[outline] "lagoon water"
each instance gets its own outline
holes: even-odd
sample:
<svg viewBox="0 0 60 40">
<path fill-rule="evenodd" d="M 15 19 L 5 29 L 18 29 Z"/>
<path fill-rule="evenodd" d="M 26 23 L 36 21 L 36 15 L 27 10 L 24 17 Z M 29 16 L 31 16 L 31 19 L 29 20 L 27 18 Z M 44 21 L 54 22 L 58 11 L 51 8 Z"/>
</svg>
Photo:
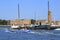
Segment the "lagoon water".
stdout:
<svg viewBox="0 0 60 40">
<path fill-rule="evenodd" d="M 0 40 L 60 40 L 60 30 L 32 30 L 29 32 L 23 32 L 19 30 L 12 32 L 9 30 L 11 28 L 8 26 L 0 26 Z"/>
</svg>

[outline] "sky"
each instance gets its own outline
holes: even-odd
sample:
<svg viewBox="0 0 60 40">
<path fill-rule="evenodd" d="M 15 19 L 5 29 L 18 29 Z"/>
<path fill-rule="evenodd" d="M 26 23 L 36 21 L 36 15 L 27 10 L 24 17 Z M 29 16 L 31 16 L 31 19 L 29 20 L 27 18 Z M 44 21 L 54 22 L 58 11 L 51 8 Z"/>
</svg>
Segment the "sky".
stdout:
<svg viewBox="0 0 60 40">
<path fill-rule="evenodd" d="M 48 15 L 48 0 L 19 0 L 20 9 L 19 7 L 20 11 L 20 19 L 37 19 L 42 20 L 46 19 L 47 21 Z M 17 19 L 18 18 L 17 14 L 18 16 L 18 0 L 0 0 L 0 19 L 4 19 L 9 20 Z M 49 0 L 49 3 L 50 7 L 49 7 L 51 12 L 52 18 L 52 20 L 59 20 L 60 22 L 60 0 Z"/>
</svg>

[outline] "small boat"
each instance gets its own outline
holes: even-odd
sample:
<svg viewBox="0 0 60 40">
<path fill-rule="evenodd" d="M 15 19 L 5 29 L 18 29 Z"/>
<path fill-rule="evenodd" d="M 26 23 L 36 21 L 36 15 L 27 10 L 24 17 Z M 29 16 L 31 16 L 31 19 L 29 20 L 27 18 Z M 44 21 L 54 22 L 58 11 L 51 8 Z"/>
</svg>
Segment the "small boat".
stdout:
<svg viewBox="0 0 60 40">
<path fill-rule="evenodd" d="M 19 31 L 26 32 L 30 32 L 30 30 L 25 27 L 26 28 L 24 28 Z"/>
<path fill-rule="evenodd" d="M 10 27 L 13 29 L 19 29 L 20 27 L 18 26 L 20 25 L 14 24 Z"/>
</svg>

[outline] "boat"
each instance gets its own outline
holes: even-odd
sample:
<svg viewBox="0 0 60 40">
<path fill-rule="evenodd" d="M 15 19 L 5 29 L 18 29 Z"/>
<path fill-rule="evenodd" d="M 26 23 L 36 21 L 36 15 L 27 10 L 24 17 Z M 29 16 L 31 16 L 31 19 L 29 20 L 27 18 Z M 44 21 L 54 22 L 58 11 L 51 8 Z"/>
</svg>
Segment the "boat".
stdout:
<svg viewBox="0 0 60 40">
<path fill-rule="evenodd" d="M 20 28 L 18 24 L 14 24 L 10 27 L 13 29 L 19 29 Z"/>
<path fill-rule="evenodd" d="M 56 30 L 60 30 L 60 28 L 56 28 L 58 29 L 54 29 Z"/>
<path fill-rule="evenodd" d="M 30 32 L 30 29 L 27 29 L 26 27 L 20 30 L 22 32 Z"/>
</svg>

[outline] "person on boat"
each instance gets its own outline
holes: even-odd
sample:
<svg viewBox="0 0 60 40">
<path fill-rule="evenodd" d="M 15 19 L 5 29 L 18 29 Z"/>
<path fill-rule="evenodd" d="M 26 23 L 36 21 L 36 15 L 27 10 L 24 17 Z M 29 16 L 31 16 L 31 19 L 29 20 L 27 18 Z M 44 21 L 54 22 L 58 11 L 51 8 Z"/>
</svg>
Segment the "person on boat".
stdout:
<svg viewBox="0 0 60 40">
<path fill-rule="evenodd" d="M 27 27 L 24 27 L 24 30 L 27 30 Z"/>
<path fill-rule="evenodd" d="M 28 26 L 24 26 L 23 31 L 26 32 L 30 32 L 30 30 L 26 27 Z"/>
</svg>

